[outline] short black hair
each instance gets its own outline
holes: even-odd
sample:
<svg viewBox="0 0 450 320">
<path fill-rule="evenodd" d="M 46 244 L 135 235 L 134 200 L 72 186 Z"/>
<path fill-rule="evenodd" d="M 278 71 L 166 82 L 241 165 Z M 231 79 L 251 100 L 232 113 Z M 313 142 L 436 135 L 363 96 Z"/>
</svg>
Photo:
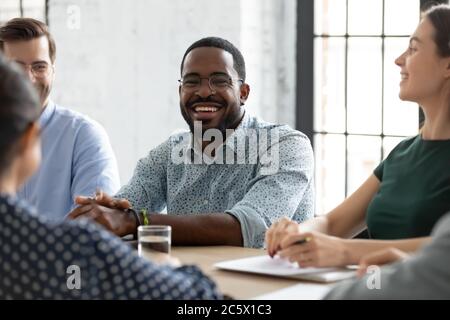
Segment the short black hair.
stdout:
<svg viewBox="0 0 450 320">
<path fill-rule="evenodd" d="M 180 68 L 180 73 L 182 74 L 185 59 L 189 52 L 196 48 L 205 47 L 211 47 L 218 48 L 224 50 L 228 52 L 232 55 L 233 59 L 233 66 L 242 80 L 245 81 L 246 77 L 245 62 L 242 54 L 237 47 L 236 47 L 230 42 L 222 38 L 216 37 L 207 37 L 199 40 L 190 45 L 184 54 L 182 60 Z"/>
<path fill-rule="evenodd" d="M 38 95 L 32 84 L 26 77 L 22 70 L 15 64 L 7 61 L 0 52 L 0 176 L 2 176 L 8 169 L 15 155 L 17 148 L 17 142 L 30 124 L 36 121 L 39 117 L 41 108 Z"/>
</svg>

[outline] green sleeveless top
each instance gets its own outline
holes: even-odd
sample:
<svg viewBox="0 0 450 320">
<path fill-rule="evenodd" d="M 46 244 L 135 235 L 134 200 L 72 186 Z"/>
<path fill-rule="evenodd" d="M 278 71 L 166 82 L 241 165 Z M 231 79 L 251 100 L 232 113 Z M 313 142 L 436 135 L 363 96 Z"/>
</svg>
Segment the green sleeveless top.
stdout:
<svg viewBox="0 0 450 320">
<path fill-rule="evenodd" d="M 399 239 L 429 236 L 434 225 L 446 212 L 450 211 L 450 140 L 423 140 L 420 135 L 413 138 L 406 139 L 398 144 L 384 161 L 374 170 L 374 174 L 381 182 L 379 190 L 370 203 L 367 212 L 367 226 L 370 237 L 376 239 Z"/>
</svg>

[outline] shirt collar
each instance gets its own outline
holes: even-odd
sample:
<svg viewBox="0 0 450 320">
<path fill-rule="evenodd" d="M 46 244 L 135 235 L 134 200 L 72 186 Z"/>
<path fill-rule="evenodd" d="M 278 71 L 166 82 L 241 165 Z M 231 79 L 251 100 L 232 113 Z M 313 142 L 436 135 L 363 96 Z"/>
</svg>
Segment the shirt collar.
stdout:
<svg viewBox="0 0 450 320">
<path fill-rule="evenodd" d="M 37 216 L 37 213 L 36 208 L 27 203 L 27 201 L 20 198 L 15 194 L 0 193 L 0 202 L 9 206 L 14 207 L 16 212 L 20 212 L 24 210 L 28 212 L 28 214 L 32 215 L 33 216 Z"/>
<path fill-rule="evenodd" d="M 222 148 L 228 148 L 237 154 L 236 144 L 239 140 L 241 136 L 245 136 L 248 128 L 251 127 L 251 118 L 246 111 L 241 121 L 232 134 L 229 136 L 221 147 Z M 200 153 L 194 148 L 193 143 L 193 133 L 189 132 L 184 133 L 189 136 L 188 141 L 189 141 L 186 145 L 184 152 L 183 152 L 187 162 L 194 160 L 192 157 L 207 157 L 207 155 Z"/>
<path fill-rule="evenodd" d="M 18 200 L 17 195 L 13 194 L 5 193 L 0 193 L 0 200 L 1 202 L 5 202 L 12 206 L 16 204 Z"/>
<path fill-rule="evenodd" d="M 55 103 L 51 100 L 50 99 L 48 103 L 41 114 L 40 119 L 40 125 L 42 128 L 46 126 L 50 120 L 53 115 L 55 111 L 56 107 Z"/>
<path fill-rule="evenodd" d="M 233 153 L 237 153 L 236 144 L 243 135 L 245 137 L 247 130 L 251 125 L 251 118 L 246 111 L 240 123 L 236 128 L 232 134 L 226 139 L 225 144 L 224 142 L 225 147 L 229 148 L 235 152 Z"/>
</svg>

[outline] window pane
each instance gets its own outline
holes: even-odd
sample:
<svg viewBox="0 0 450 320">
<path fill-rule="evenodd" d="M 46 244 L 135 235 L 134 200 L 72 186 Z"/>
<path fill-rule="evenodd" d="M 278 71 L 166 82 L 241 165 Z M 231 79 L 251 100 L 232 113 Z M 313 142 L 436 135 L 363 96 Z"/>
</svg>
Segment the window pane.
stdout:
<svg viewBox="0 0 450 320">
<path fill-rule="evenodd" d="M 314 100 L 315 105 L 314 110 L 315 131 L 340 132 L 345 132 L 345 39 L 327 38 L 316 38 L 314 51 L 315 53 L 314 61 L 315 67 L 314 71 L 315 77 L 314 89 L 315 93 Z"/>
<path fill-rule="evenodd" d="M 24 16 L 40 20 L 40 21 L 45 22 L 45 0 L 23 0 L 23 2 Z"/>
<path fill-rule="evenodd" d="M 385 34 L 392 35 L 409 35 L 413 33 L 419 21 L 420 9 L 420 0 L 389 0 L 385 2 Z M 399 17 L 401 17 L 401 21 L 399 21 Z"/>
<path fill-rule="evenodd" d="M 20 17 L 20 4 L 19 0 L 1 0 L 0 5 L 0 23 L 2 23 L 16 17 Z"/>
<path fill-rule="evenodd" d="M 315 0 L 315 9 L 314 7 L 315 15 L 315 34 L 318 35 L 324 34 L 331 35 L 344 35 L 346 32 L 346 0 Z"/>
<path fill-rule="evenodd" d="M 382 31 L 382 0 L 348 0 L 349 20 L 349 35 L 381 35 Z"/>
<path fill-rule="evenodd" d="M 348 86 L 347 90 L 348 100 L 348 131 L 351 133 L 360 133 L 381 134 L 381 86 L 382 88 L 381 73 L 382 68 L 381 59 L 381 39 L 377 38 L 349 38 L 348 67 Z"/>
<path fill-rule="evenodd" d="M 381 150 L 381 138 L 377 137 L 353 136 L 349 136 L 348 139 L 348 196 L 352 193 L 371 175 L 373 171 L 380 162 Z"/>
<path fill-rule="evenodd" d="M 389 137 L 385 137 L 383 143 L 384 160 L 389 154 L 398 144 L 399 143 L 405 139 L 406 138 Z"/>
<path fill-rule="evenodd" d="M 345 197 L 345 135 L 315 135 L 314 139 L 316 166 L 316 214 L 320 215 L 325 214 L 338 205 Z"/>
<path fill-rule="evenodd" d="M 415 103 L 401 101 L 398 96 L 399 92 L 400 74 L 400 67 L 396 66 L 394 61 L 408 46 L 409 38 L 386 38 L 385 43 L 385 64 L 384 87 L 384 133 L 388 135 L 400 135 L 411 136 L 417 134 L 418 130 L 419 114 L 418 105 Z"/>
</svg>

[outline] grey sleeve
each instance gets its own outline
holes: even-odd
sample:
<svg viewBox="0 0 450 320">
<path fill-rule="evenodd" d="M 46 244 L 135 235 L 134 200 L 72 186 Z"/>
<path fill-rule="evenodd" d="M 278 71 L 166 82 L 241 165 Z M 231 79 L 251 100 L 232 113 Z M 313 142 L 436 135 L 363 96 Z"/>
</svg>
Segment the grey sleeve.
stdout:
<svg viewBox="0 0 450 320">
<path fill-rule="evenodd" d="M 359 280 L 355 281 L 350 281 L 337 285 L 324 299 L 450 299 L 450 214 L 448 214 L 440 220 L 434 230 L 432 242 L 415 255 L 405 261 L 381 268 L 381 273 L 379 285 L 379 289 L 373 288 L 375 273 L 370 274 Z"/>
</svg>

